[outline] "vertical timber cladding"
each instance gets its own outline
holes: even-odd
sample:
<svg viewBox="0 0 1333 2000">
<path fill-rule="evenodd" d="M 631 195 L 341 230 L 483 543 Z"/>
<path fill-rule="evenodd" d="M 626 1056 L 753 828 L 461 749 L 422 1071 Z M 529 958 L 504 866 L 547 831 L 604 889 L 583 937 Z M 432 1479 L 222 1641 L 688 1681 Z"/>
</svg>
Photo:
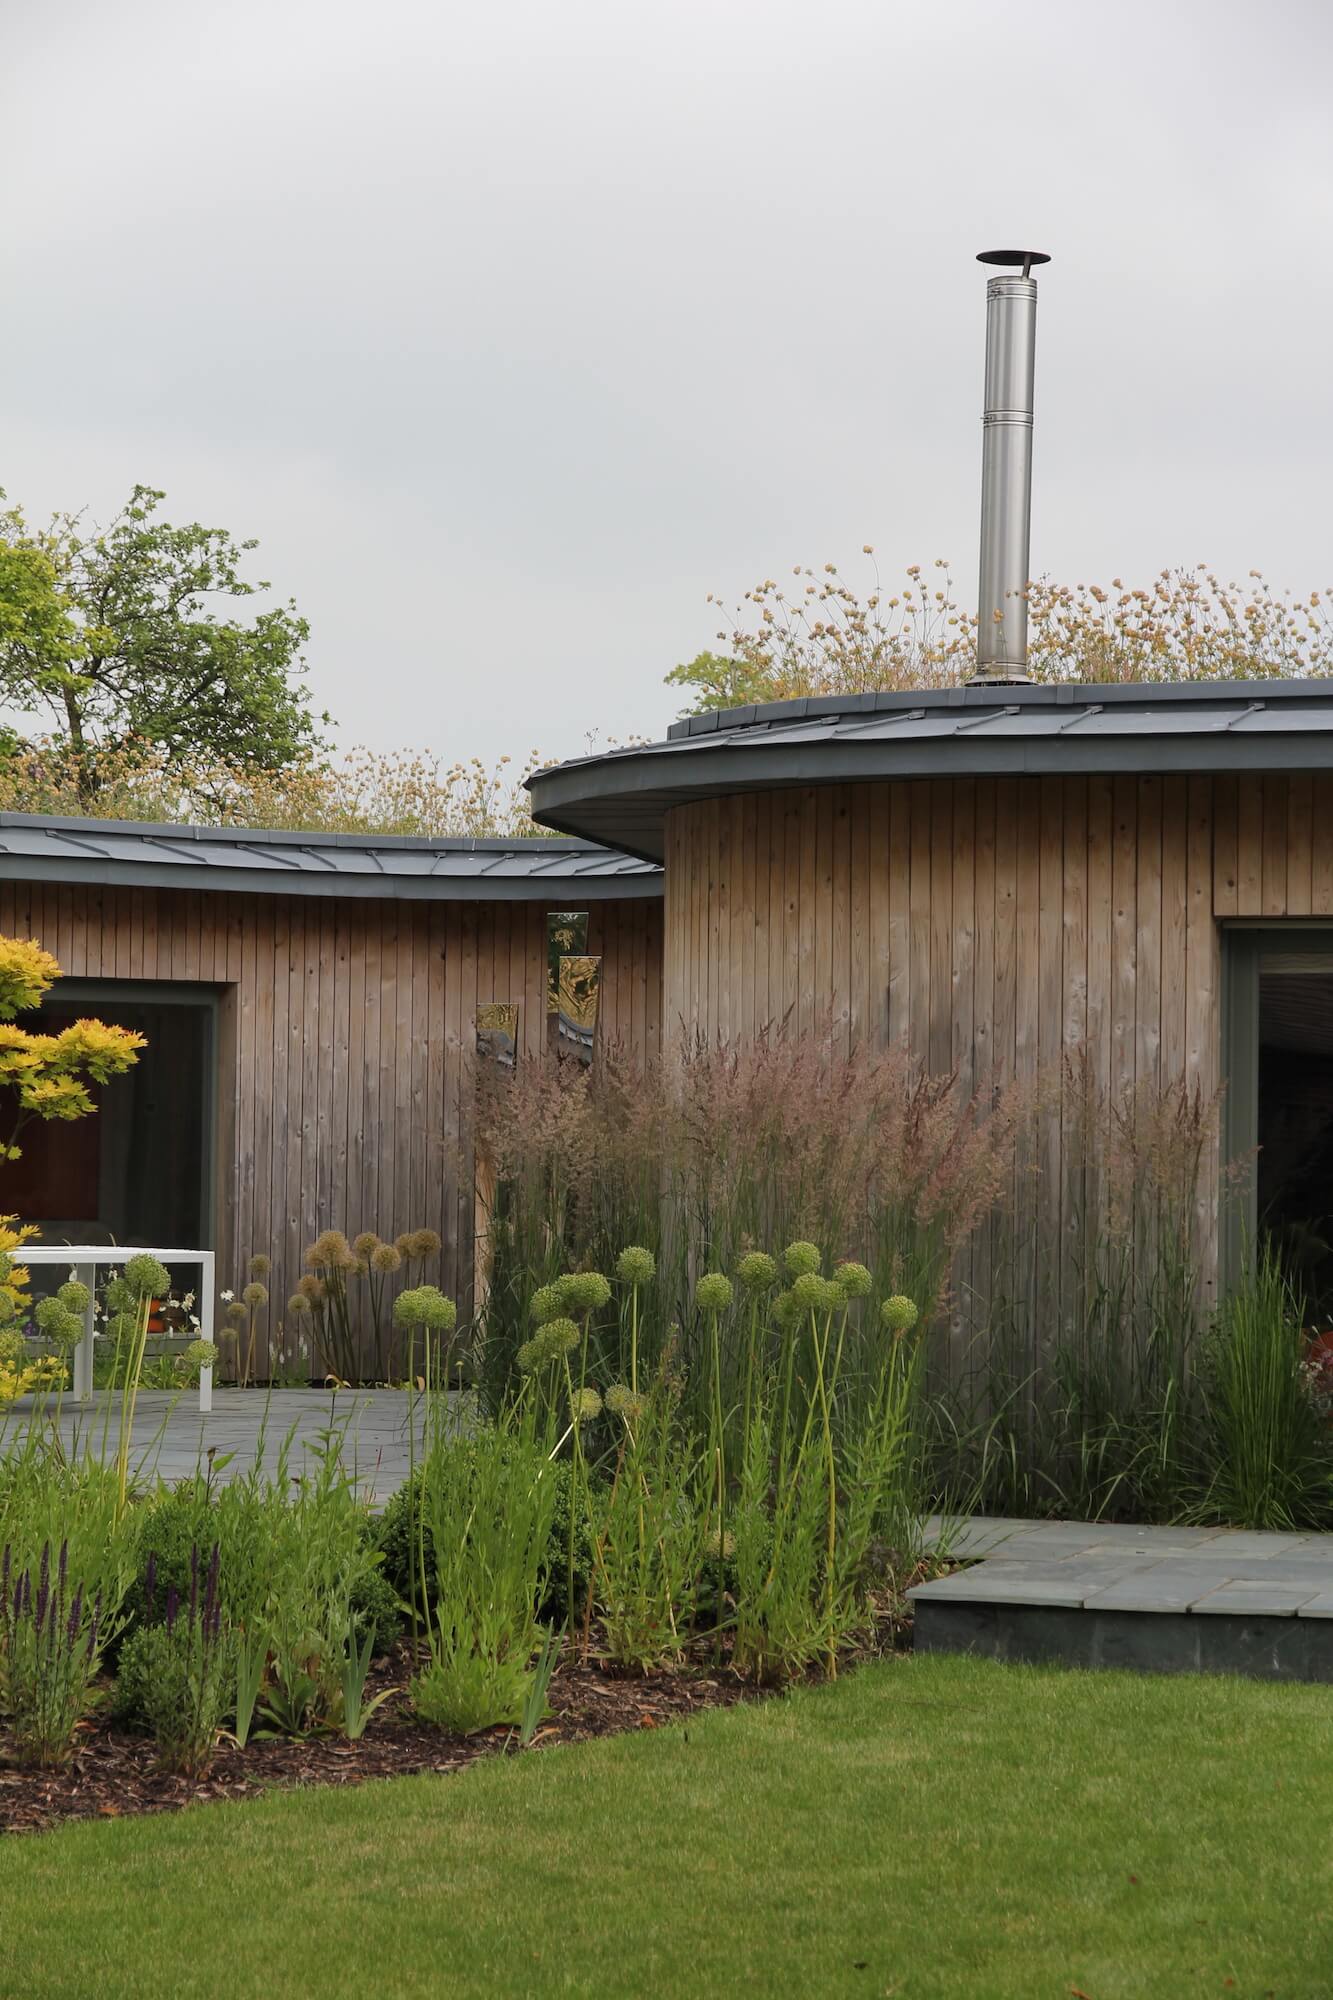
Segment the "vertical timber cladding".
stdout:
<svg viewBox="0 0 1333 2000">
<path fill-rule="evenodd" d="M 845 1048 L 902 1039 L 933 1073 L 957 1071 L 965 1087 L 1026 1076 L 1084 1044 L 1107 1090 L 1184 1078 L 1211 1094 L 1220 1084 L 1220 923 L 1224 918 L 1333 916 L 1333 777 L 1292 774 L 1252 778 L 1092 776 L 899 780 L 759 793 L 676 807 L 667 815 L 664 1024 L 672 1034 L 688 1022 L 716 1036 L 743 1036 L 783 1022 L 799 1031 L 830 1017 Z M 1038 1200 L 1041 1233 L 1060 1231 L 1060 1126 L 1054 1120 L 1043 1135 Z M 1200 1193 L 1201 1230 L 1216 1270 L 1216 1165 Z"/>
<path fill-rule="evenodd" d="M 474 1218 L 463 1088 L 478 1007 L 499 999 L 519 1005 L 519 1060 L 545 1059 L 548 912 L 544 903 L 298 897 L 0 881 L 0 933 L 34 936 L 77 978 L 193 983 L 215 990 L 220 998 L 215 1188 L 219 1284 L 244 1283 L 244 1259 L 260 1251 L 274 1260 L 268 1283 L 276 1314 L 301 1275 L 304 1249 L 323 1228 L 375 1229 L 387 1238 L 414 1227 L 434 1227 L 445 1243 L 438 1282 L 461 1299 L 470 1285 Z M 650 1058 L 660 1040 L 662 917 L 655 900 L 591 903 L 588 946 L 601 957 L 599 1032 Z"/>
</svg>

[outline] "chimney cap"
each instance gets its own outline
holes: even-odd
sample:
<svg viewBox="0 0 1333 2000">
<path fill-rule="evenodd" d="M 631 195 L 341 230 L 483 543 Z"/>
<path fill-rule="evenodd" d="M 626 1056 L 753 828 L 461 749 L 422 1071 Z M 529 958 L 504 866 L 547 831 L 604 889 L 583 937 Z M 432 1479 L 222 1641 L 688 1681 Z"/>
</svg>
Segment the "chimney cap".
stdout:
<svg viewBox="0 0 1333 2000">
<path fill-rule="evenodd" d="M 978 253 L 976 261 L 987 265 L 1005 268 L 1021 268 L 1024 277 L 1028 276 L 1032 266 L 1048 264 L 1051 260 L 1049 254 L 1034 250 L 999 249 Z"/>
</svg>

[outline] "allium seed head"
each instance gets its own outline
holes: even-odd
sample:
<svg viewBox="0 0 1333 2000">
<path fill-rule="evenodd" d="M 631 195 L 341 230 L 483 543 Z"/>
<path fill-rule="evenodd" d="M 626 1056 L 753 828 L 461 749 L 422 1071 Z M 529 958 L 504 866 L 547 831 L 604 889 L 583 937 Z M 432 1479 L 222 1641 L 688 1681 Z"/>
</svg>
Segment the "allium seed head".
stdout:
<svg viewBox="0 0 1333 2000">
<path fill-rule="evenodd" d="M 784 1260 L 788 1274 L 794 1278 L 819 1272 L 823 1257 L 817 1246 L 807 1241 L 799 1240 L 789 1245 L 784 1253 Z"/>
<path fill-rule="evenodd" d="M 816 1312 L 826 1309 L 826 1281 L 817 1272 L 807 1271 L 795 1276 L 789 1294 L 797 1311 L 801 1313 Z"/>
<path fill-rule="evenodd" d="M 716 1313 L 727 1310 L 732 1303 L 733 1289 L 730 1279 L 720 1272 L 710 1272 L 703 1275 L 697 1283 L 695 1297 L 699 1310 Z"/>
<path fill-rule="evenodd" d="M 642 1413 L 643 1398 L 635 1394 L 627 1384 L 619 1383 L 610 1386 L 605 1394 L 604 1404 L 607 1411 L 628 1423 L 635 1422 Z"/>
<path fill-rule="evenodd" d="M 756 1294 L 770 1289 L 777 1279 L 777 1267 L 773 1258 L 760 1250 L 749 1253 L 740 1260 L 736 1274 L 738 1281 L 745 1290 Z"/>
<path fill-rule="evenodd" d="M 896 1338 L 900 1338 L 915 1326 L 919 1317 L 919 1309 L 912 1299 L 904 1295 L 894 1295 L 885 1300 L 881 1306 L 880 1315 L 882 1327 Z"/>
<path fill-rule="evenodd" d="M 294 1316 L 299 1317 L 311 1310 L 311 1299 L 304 1293 L 299 1291 L 292 1294 L 287 1303 L 287 1311 Z"/>
<path fill-rule="evenodd" d="M 569 1273 L 559 1279 L 556 1287 L 562 1307 L 566 1313 L 591 1313 L 604 1307 L 611 1299 L 611 1287 L 605 1277 L 597 1272 Z"/>
<path fill-rule="evenodd" d="M 380 1239 L 375 1231 L 361 1231 L 353 1238 L 352 1247 L 359 1258 L 370 1259 L 374 1250 L 380 1245 Z"/>
<path fill-rule="evenodd" d="M 846 1298 L 852 1299 L 867 1296 L 873 1287 L 872 1274 L 864 1264 L 850 1260 L 839 1263 L 835 1268 L 834 1281 Z"/>
<path fill-rule="evenodd" d="M 258 1279 L 266 1278 L 271 1272 L 271 1260 L 265 1253 L 255 1253 L 249 1260 L 249 1272 L 252 1277 Z"/>
<path fill-rule="evenodd" d="M 581 1343 L 581 1334 L 576 1324 L 568 1318 L 559 1318 L 548 1323 L 543 1330 L 542 1338 L 549 1354 L 553 1357 L 569 1354 L 577 1349 Z"/>
<path fill-rule="evenodd" d="M 561 1297 L 555 1285 L 548 1285 L 538 1288 L 532 1295 L 529 1309 L 531 1318 L 539 1327 L 560 1316 L 561 1310 Z"/>
<path fill-rule="evenodd" d="M 251 1282 L 244 1287 L 240 1296 L 246 1306 L 256 1310 L 267 1304 L 269 1295 L 266 1287 L 257 1282 Z"/>
<path fill-rule="evenodd" d="M 649 1283 L 654 1279 L 656 1269 L 654 1255 L 644 1247 L 631 1245 L 622 1250 L 616 1262 L 616 1276 L 623 1283 L 638 1287 Z"/>
<path fill-rule="evenodd" d="M 601 1395 L 589 1386 L 575 1392 L 571 1407 L 571 1417 L 575 1425 L 594 1420 L 601 1414 L 603 1405 Z"/>
<path fill-rule="evenodd" d="M 369 1268 L 380 1275 L 390 1274 L 400 1269 L 403 1259 L 394 1245 L 377 1242 L 369 1254 Z"/>
</svg>

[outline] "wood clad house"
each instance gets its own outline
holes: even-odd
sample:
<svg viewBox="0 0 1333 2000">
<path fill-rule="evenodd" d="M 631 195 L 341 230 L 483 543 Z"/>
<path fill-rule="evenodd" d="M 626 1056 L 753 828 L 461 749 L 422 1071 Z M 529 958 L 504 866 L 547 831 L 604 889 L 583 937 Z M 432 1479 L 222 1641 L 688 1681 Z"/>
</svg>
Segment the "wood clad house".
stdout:
<svg viewBox="0 0 1333 2000">
<path fill-rule="evenodd" d="M 598 967 L 596 1030 L 651 1055 L 661 1035 L 661 882 L 658 868 L 575 840 L 445 841 L 271 833 L 0 815 L 0 933 L 38 938 L 65 970 L 41 1014 L 55 1026 L 87 1012 L 144 1030 L 149 1044 L 134 1070 L 106 1090 L 98 1117 L 77 1125 L 26 1127 L 22 1160 L 0 1170 L 0 1207 L 39 1224 L 45 1239 L 216 1247 L 220 1284 L 237 1286 L 252 1252 L 272 1257 L 271 1295 L 283 1301 L 301 1274 L 304 1250 L 322 1228 L 374 1229 L 384 1236 L 429 1225 L 444 1239 L 440 1284 L 466 1299 L 473 1246 L 473 1189 L 463 1113 L 465 1065 L 485 1009 L 509 1008 L 518 1058 L 541 1060 L 549 1042 L 551 913 L 575 919 L 582 953 Z"/>
<path fill-rule="evenodd" d="M 665 741 L 551 768 L 530 781 L 538 820 L 665 866 L 663 1021 L 742 1039 L 781 1021 L 797 1031 L 832 1018 L 846 1045 L 902 1039 L 934 1073 L 958 1071 L 966 1084 L 1028 1076 L 1067 1052 L 1083 1048 L 1107 1091 L 1183 1079 L 1226 1094 L 1225 1133 L 1204 1177 L 1199 1211 L 1210 1278 L 1218 1272 L 1219 1157 L 1255 1156 L 1246 1221 L 1333 1238 L 1333 894 L 1333 683 L 1267 681 L 1163 686 L 977 685 L 927 693 L 805 699 L 699 716 L 676 725 Z M 1043 1141 L 1046 1231 L 1060 1230 L 1061 1133 L 1057 1119 Z M 1333 1313 L 1333 1250 L 1319 1280 Z"/>
</svg>

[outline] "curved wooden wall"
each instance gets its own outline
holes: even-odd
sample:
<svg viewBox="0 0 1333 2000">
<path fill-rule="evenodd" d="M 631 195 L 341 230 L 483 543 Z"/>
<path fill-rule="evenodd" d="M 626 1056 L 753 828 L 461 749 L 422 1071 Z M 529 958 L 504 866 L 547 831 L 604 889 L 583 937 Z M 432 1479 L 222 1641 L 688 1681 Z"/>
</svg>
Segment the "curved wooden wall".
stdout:
<svg viewBox="0 0 1333 2000">
<path fill-rule="evenodd" d="M 669 1036 L 687 1025 L 726 1041 L 783 1023 L 798 1033 L 831 1018 L 845 1048 L 902 1039 L 933 1073 L 957 1072 L 965 1086 L 1024 1077 L 1084 1044 L 1107 1089 L 1186 1078 L 1211 1093 L 1220 1082 L 1220 918 L 1333 916 L 1333 779 L 1277 776 L 1259 779 L 1062 777 L 893 781 L 757 793 L 674 808 L 667 823 L 664 1026 Z M 1042 1141 L 1044 1228 L 1059 1234 L 1059 1123 Z M 1215 1267 L 1216 1183 L 1210 1179 L 1199 1204 L 1206 1258 Z"/>
</svg>

